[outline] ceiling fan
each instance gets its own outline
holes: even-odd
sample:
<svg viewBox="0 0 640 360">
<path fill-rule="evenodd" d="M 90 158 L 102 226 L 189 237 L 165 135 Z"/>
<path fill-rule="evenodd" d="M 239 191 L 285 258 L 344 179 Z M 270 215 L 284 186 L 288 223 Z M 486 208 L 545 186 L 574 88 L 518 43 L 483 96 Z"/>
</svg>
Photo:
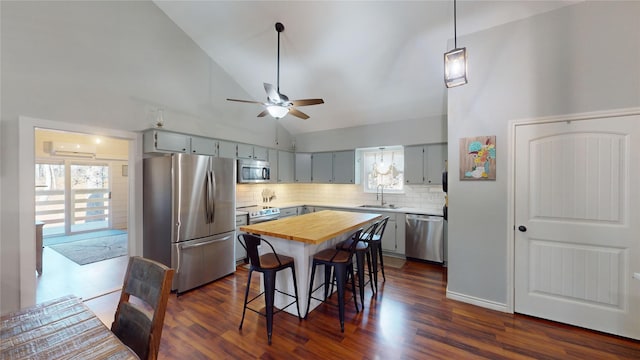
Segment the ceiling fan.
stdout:
<svg viewBox="0 0 640 360">
<path fill-rule="evenodd" d="M 258 114 L 257 117 L 263 117 L 269 114 L 274 118 L 279 119 L 289 114 L 305 120 L 309 118 L 309 116 L 294 107 L 299 106 L 304 106 L 315 105 L 324 103 L 323 99 L 309 99 L 291 100 L 285 95 L 280 92 L 279 85 L 280 53 L 280 33 L 284 31 L 284 25 L 277 21 L 275 28 L 278 34 L 278 46 L 277 69 L 277 85 L 275 88 L 272 84 L 264 83 L 264 87 L 267 94 L 267 102 L 262 102 L 250 100 L 243 100 L 226 98 L 229 101 L 233 101 L 240 102 L 261 104 L 265 106 L 265 110 Z"/>
</svg>

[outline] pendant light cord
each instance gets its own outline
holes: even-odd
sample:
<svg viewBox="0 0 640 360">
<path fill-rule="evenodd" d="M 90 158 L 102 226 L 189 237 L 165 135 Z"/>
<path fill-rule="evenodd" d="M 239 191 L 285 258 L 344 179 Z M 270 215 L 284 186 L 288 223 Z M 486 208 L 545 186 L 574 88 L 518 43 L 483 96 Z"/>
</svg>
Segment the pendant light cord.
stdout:
<svg viewBox="0 0 640 360">
<path fill-rule="evenodd" d="M 280 60 L 280 31 L 278 31 L 278 36 L 277 55 L 277 90 L 278 94 L 280 94 L 279 85 L 279 78 Z"/>
<path fill-rule="evenodd" d="M 456 17 L 456 0 L 454 0 L 454 48 L 457 48 L 457 34 Z"/>
</svg>

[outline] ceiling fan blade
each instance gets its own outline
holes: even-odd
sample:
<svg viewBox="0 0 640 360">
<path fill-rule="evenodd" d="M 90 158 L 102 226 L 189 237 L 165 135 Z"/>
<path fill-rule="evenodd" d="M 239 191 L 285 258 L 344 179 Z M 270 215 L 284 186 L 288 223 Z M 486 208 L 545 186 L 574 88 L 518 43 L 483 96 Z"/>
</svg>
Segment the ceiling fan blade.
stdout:
<svg viewBox="0 0 640 360">
<path fill-rule="evenodd" d="M 269 99 L 277 103 L 280 101 L 280 96 L 276 89 L 272 84 L 264 83 L 264 87 L 266 92 Z"/>
<path fill-rule="evenodd" d="M 251 100 L 247 100 L 233 99 L 227 98 L 228 101 L 233 101 L 237 102 L 250 103 L 262 104 L 262 102 L 255 101 Z"/>
<path fill-rule="evenodd" d="M 256 116 L 258 117 L 263 117 L 267 115 L 268 114 L 268 110 L 265 110 L 263 111 Z"/>
<path fill-rule="evenodd" d="M 306 106 L 313 105 L 322 104 L 324 103 L 323 99 L 300 99 L 298 100 L 292 100 L 291 103 L 295 106 Z"/>
<path fill-rule="evenodd" d="M 310 117 L 306 114 L 294 108 L 290 108 L 289 113 L 289 114 L 302 119 L 305 120 L 309 118 Z"/>
</svg>

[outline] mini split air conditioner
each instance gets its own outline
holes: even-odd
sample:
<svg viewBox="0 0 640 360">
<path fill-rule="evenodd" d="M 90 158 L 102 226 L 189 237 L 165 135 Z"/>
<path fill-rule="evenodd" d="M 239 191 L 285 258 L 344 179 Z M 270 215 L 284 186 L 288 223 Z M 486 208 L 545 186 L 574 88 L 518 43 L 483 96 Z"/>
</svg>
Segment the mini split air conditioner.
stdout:
<svg viewBox="0 0 640 360">
<path fill-rule="evenodd" d="M 86 144 L 69 143 L 59 142 L 51 142 L 50 151 L 50 155 L 61 156 L 91 157 L 94 157 L 96 153 L 96 145 Z"/>
</svg>

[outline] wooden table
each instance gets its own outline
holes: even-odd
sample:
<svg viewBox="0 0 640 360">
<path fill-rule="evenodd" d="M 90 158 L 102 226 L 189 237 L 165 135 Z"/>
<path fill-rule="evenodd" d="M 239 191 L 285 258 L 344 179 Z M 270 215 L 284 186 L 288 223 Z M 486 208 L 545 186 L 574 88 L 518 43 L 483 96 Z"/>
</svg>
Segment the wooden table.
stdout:
<svg viewBox="0 0 640 360">
<path fill-rule="evenodd" d="M 137 355 L 117 338 L 95 315 L 80 299 L 74 296 L 68 296 L 50 301 L 13 313 L 0 317 L 0 353 L 2 359 L 65 359 L 69 358 L 86 359 L 138 359 Z"/>
<path fill-rule="evenodd" d="M 259 234 L 273 245 L 277 253 L 293 257 L 295 261 L 296 281 L 298 285 L 298 295 L 301 315 L 304 316 L 307 306 L 311 267 L 314 254 L 324 249 L 334 247 L 337 243 L 346 239 L 354 232 L 371 222 L 382 218 L 379 214 L 325 210 L 318 212 L 240 227 L 240 230 L 248 233 Z M 293 295 L 294 290 L 290 271 L 282 271 L 277 274 L 275 287 Z M 290 298 L 276 292 L 275 301 L 275 306 L 281 308 L 290 302 Z M 316 271 L 314 288 L 318 286 L 324 282 L 324 271 Z M 296 308 L 292 306 L 285 309 L 285 311 L 297 316 Z M 321 303 L 312 299 L 310 306 L 310 312 Z"/>
</svg>

